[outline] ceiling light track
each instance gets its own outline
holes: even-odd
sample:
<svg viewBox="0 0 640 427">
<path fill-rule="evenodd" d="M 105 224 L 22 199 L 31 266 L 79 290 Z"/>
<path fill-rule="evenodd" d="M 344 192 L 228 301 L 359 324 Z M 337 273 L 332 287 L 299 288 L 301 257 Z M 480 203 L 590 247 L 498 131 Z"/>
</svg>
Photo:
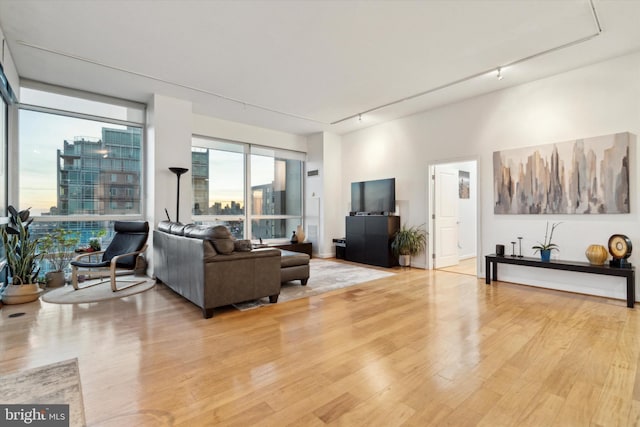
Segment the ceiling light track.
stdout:
<svg viewBox="0 0 640 427">
<path fill-rule="evenodd" d="M 247 106 L 261 110 L 298 119 L 326 125 L 330 123 L 325 122 L 292 113 L 282 111 L 261 105 L 248 102 L 237 99 L 204 89 L 168 80 L 158 77 L 112 65 L 84 57 L 61 51 L 44 47 L 20 40 L 16 42 L 23 46 L 60 56 L 72 59 L 106 68 L 149 79 L 170 85 L 216 97 L 220 99 L 241 105 L 245 110 Z"/>
<path fill-rule="evenodd" d="M 503 74 L 503 70 L 508 67 L 516 65 L 550 53 L 583 43 L 592 39 L 600 35 L 603 31 L 594 5 L 593 0 L 589 0 L 590 8 L 596 31 L 589 35 L 569 42 L 528 56 L 499 66 L 488 69 L 424 91 L 396 100 L 369 109 L 343 118 L 329 124 L 334 125 L 356 118 L 361 119 L 362 115 L 368 114 L 382 109 L 438 91 L 469 81 L 490 73 L 498 72 L 498 79 L 502 80 Z"/>
</svg>

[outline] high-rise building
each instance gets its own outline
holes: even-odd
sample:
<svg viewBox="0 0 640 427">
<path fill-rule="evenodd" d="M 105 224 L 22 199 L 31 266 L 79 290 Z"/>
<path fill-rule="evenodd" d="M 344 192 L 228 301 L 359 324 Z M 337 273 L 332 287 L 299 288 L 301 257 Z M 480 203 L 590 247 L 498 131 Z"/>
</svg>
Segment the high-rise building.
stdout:
<svg viewBox="0 0 640 427">
<path fill-rule="evenodd" d="M 65 140 L 63 149 L 58 151 L 58 187 L 56 215 L 81 215 L 136 214 L 140 212 L 141 132 L 139 128 L 118 129 L 102 128 L 102 139 L 77 137 L 71 142 Z"/>
<path fill-rule="evenodd" d="M 200 215 L 209 214 L 209 158 L 208 150 L 193 147 L 192 152 L 192 180 L 193 202 L 194 200 L 193 211 L 193 215 Z"/>
<path fill-rule="evenodd" d="M 101 138 L 91 137 L 75 137 L 72 141 L 64 140 L 62 149 L 57 149 L 57 205 L 50 208 L 49 215 L 70 216 L 69 220 L 57 222 L 43 221 L 34 222 L 30 228 L 33 237 L 37 237 L 50 233 L 53 229 L 60 228 L 77 233 L 81 245 L 85 246 L 103 230 L 108 231 L 103 243 L 109 242 L 113 231 L 109 220 L 88 221 L 81 216 L 99 215 L 140 214 L 141 186 L 141 145 L 142 137 L 140 128 L 115 129 L 102 127 Z"/>
</svg>

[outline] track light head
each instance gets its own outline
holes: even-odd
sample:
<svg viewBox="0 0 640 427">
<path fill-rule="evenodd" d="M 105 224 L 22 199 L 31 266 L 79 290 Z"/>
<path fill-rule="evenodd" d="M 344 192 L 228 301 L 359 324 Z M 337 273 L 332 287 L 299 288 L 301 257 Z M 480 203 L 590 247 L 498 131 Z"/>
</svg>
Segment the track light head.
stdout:
<svg viewBox="0 0 640 427">
<path fill-rule="evenodd" d="M 502 80 L 503 78 L 502 72 L 502 68 L 500 67 L 498 67 L 497 70 L 497 78 L 498 80 Z"/>
</svg>

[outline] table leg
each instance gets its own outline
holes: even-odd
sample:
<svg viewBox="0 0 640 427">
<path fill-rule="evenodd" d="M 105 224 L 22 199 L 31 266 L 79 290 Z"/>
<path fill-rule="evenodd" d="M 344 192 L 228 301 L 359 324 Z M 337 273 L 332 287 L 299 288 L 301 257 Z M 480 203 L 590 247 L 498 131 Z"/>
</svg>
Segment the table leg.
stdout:
<svg viewBox="0 0 640 427">
<path fill-rule="evenodd" d="M 492 280 L 495 281 L 499 280 L 498 279 L 498 262 L 494 260 L 493 265 Z"/>
<path fill-rule="evenodd" d="M 627 277 L 627 307 L 632 308 L 634 308 L 635 298 L 635 273 L 633 270 Z"/>
<path fill-rule="evenodd" d="M 490 258 L 485 257 L 485 282 L 488 286 L 491 282 L 491 263 L 489 259 Z"/>
</svg>

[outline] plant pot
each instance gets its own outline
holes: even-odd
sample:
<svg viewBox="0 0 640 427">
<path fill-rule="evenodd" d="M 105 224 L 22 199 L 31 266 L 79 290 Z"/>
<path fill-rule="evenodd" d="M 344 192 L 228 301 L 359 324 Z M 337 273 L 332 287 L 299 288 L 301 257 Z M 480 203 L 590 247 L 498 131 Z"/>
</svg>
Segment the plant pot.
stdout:
<svg viewBox="0 0 640 427">
<path fill-rule="evenodd" d="M 2 302 L 5 304 L 18 304 L 31 302 L 37 300 L 42 292 L 38 285 L 39 284 L 26 284 L 22 285 L 9 285 L 6 287 L 2 296 Z"/>
<path fill-rule="evenodd" d="M 411 255 L 399 255 L 399 262 L 400 266 L 407 267 L 405 266 L 410 266 L 411 262 Z"/>
<path fill-rule="evenodd" d="M 540 251 L 541 261 L 545 262 L 549 262 L 550 260 L 551 254 L 551 250 L 549 249 L 545 250 L 542 250 Z"/>
<path fill-rule="evenodd" d="M 45 276 L 46 280 L 46 284 L 47 288 L 56 288 L 61 287 L 65 285 L 65 275 L 63 271 L 50 271 L 52 272 L 47 272 Z"/>
</svg>

